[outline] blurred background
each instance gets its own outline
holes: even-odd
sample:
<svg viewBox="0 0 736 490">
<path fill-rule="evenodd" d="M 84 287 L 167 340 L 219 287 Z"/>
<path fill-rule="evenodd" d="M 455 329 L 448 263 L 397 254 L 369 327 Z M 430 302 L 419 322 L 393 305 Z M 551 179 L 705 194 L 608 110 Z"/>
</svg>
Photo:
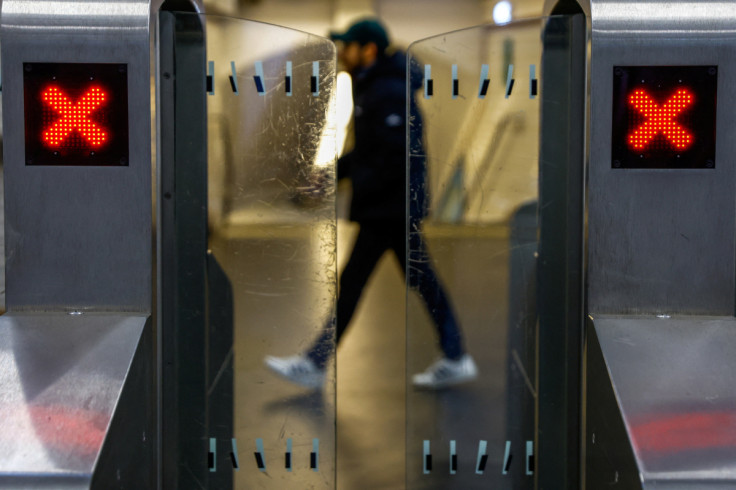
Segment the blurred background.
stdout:
<svg viewBox="0 0 736 490">
<path fill-rule="evenodd" d="M 233 16 L 276 24 L 324 36 L 331 30 L 344 30 L 357 16 L 376 15 L 385 22 L 396 44 L 405 48 L 412 42 L 435 35 L 493 21 L 493 12 L 498 3 L 505 3 L 511 7 L 511 18 L 518 19 L 540 16 L 542 12 L 543 0 L 511 0 L 503 2 L 496 0 L 389 0 L 205 0 L 206 13 Z"/>
</svg>

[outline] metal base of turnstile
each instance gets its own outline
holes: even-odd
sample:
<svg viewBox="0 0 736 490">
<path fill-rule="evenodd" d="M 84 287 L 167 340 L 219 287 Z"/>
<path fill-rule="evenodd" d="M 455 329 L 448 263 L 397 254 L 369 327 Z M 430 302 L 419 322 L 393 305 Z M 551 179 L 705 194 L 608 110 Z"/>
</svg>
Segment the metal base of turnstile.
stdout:
<svg viewBox="0 0 736 490">
<path fill-rule="evenodd" d="M 11 313 L 0 317 L 0 460 L 0 489 L 68 489 L 155 488 L 154 454 L 157 438 L 154 428 L 155 416 L 151 369 L 152 339 L 150 317 L 121 314 Z"/>
<path fill-rule="evenodd" d="M 684 490 L 726 488 L 736 488 L 736 357 L 736 319 L 716 317 L 597 317 L 589 320 L 586 350 L 586 489 L 612 488 Z"/>
</svg>

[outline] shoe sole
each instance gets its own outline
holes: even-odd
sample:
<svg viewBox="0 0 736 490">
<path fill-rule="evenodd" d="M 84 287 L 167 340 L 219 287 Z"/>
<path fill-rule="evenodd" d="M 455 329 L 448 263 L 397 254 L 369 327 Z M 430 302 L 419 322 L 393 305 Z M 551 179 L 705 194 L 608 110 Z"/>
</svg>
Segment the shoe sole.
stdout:
<svg viewBox="0 0 736 490">
<path fill-rule="evenodd" d="M 265 361 L 266 367 L 274 374 L 291 383 L 303 387 L 313 389 L 321 389 L 324 383 L 324 379 L 311 379 L 303 381 L 295 379 L 288 374 L 282 371 L 279 365 L 268 357 Z"/>
<path fill-rule="evenodd" d="M 477 373 L 469 375 L 462 376 L 464 377 L 455 378 L 437 383 L 427 383 L 417 382 L 413 380 L 413 386 L 418 389 L 429 390 L 435 390 L 457 385 L 467 383 L 477 379 Z"/>
</svg>

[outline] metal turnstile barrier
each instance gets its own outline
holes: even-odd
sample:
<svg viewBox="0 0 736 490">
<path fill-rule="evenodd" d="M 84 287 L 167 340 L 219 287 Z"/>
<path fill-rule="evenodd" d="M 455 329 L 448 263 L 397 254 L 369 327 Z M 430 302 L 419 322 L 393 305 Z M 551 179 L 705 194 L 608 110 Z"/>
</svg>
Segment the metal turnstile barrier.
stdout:
<svg viewBox="0 0 736 490">
<path fill-rule="evenodd" d="M 736 174 L 733 132 L 734 34 L 735 2 L 641 2 L 632 16 L 626 4 L 592 1 L 582 6 L 590 16 L 590 62 L 587 301 L 585 476 L 587 488 L 618 485 L 622 488 L 727 488 L 736 486 L 736 388 L 729 381 L 736 373 L 736 364 L 731 353 L 736 342 L 735 198 Z"/>
<path fill-rule="evenodd" d="M 409 289 L 423 294 L 409 296 L 407 369 L 416 373 L 439 353 L 437 332 L 449 331 L 419 297 L 447 295 L 455 309 L 467 351 L 476 358 L 480 375 L 476 381 L 437 393 L 417 392 L 408 376 L 407 479 L 411 488 L 486 488 L 727 488 L 734 485 L 734 391 L 730 380 L 736 367 L 728 354 L 734 343 L 734 175 L 731 141 L 724 137 L 731 129 L 731 66 L 733 3 L 642 2 L 638 4 L 549 1 L 549 17 L 525 23 L 481 27 L 437 36 L 410 47 L 415 92 L 409 110 L 414 119 L 409 146 Z M 429 281 L 428 263 L 438 271 L 439 282 Z"/>
<path fill-rule="evenodd" d="M 2 47 L 5 209 L 6 314 L 0 317 L 0 454 L 0 485 L 4 488 L 155 488 L 157 447 L 153 305 L 151 182 L 151 133 L 148 2 L 120 1 L 113 16 L 104 3 L 87 3 L 75 9 L 71 3 L 5 1 L 2 6 Z"/>
<path fill-rule="evenodd" d="M 539 35 L 542 20 L 512 23 L 503 27 L 487 25 L 445 34 L 415 43 L 409 49 L 412 89 L 409 167 L 410 183 L 408 208 L 410 212 L 407 271 L 409 294 L 407 306 L 407 488 L 494 488 L 529 487 L 534 480 L 527 441 L 533 447 L 533 412 L 525 412 L 523 405 L 531 407 L 536 383 L 533 342 L 529 351 L 522 338 L 534 335 L 536 320 L 533 309 L 534 274 L 510 276 L 511 250 L 527 255 L 521 261 L 533 265 L 536 246 L 537 153 L 539 111 L 538 84 L 541 72 L 541 46 Z M 462 343 L 477 365 L 480 375 L 476 381 L 437 392 L 413 388 L 411 378 L 442 354 L 439 332 L 445 323 L 458 325 Z M 530 224 L 515 220 L 521 227 L 531 227 L 531 235 L 514 225 L 514 214 L 532 200 Z M 507 356 L 507 345 L 518 331 L 519 342 Z M 430 299 L 447 297 L 449 308 Z"/>
<path fill-rule="evenodd" d="M 334 368 L 323 391 L 307 396 L 265 373 L 264 354 L 283 355 L 312 339 L 333 322 L 335 289 L 334 114 L 335 47 L 332 42 L 308 34 L 250 21 L 204 15 L 196 2 L 115 2 L 10 2 L 2 4 L 2 34 L 4 93 L 4 165 L 6 190 L 7 314 L 0 318 L 0 387 L 0 487 L 9 488 L 213 488 L 334 486 Z M 152 99 L 151 54 L 156 58 L 156 94 Z"/>
<path fill-rule="evenodd" d="M 291 355 L 332 336 L 336 290 L 335 185 L 335 45 L 320 37 L 258 22 L 204 15 L 197 2 L 125 0 L 113 3 L 4 0 L 0 25 L 2 49 L 7 313 L 0 317 L 0 486 L 4 488 L 335 488 L 335 363 L 321 392 L 296 389 L 266 373 L 263 357 Z M 732 132 L 736 2 L 573 1 L 548 2 L 545 17 L 457 31 L 415 43 L 409 49 L 407 244 L 407 488 L 731 488 L 736 480 L 736 428 L 733 350 L 736 346 L 736 200 Z M 436 391 L 414 389 L 412 376 L 444 350 L 472 354 L 480 375 L 468 384 Z"/>
<path fill-rule="evenodd" d="M 232 412 L 232 430 L 223 427 L 220 421 L 212 418 L 207 449 L 196 457 L 205 458 L 215 448 L 216 466 L 208 469 L 209 477 L 231 473 L 235 488 L 335 488 L 335 381 L 334 358 L 329 362 L 323 391 L 307 390 L 283 381 L 267 371 L 263 362 L 266 356 L 290 356 L 306 350 L 333 321 L 336 292 L 335 135 L 335 102 L 336 52 L 334 43 L 311 34 L 262 23 L 219 16 L 176 14 L 172 23 L 199 22 L 203 26 L 207 42 L 200 73 L 207 104 L 207 151 L 209 247 L 232 284 L 233 318 L 232 344 L 221 352 L 233 366 L 231 398 L 209 403 L 214 407 L 224 402 Z M 216 362 L 210 372 L 214 381 L 222 364 Z"/>
</svg>

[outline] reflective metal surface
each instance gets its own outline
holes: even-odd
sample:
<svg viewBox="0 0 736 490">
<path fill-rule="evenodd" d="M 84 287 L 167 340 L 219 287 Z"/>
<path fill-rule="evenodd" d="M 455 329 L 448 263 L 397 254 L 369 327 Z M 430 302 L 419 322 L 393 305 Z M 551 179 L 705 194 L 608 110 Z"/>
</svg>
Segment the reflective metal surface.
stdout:
<svg viewBox="0 0 736 490">
<path fill-rule="evenodd" d="M 83 1 L 45 0 L 31 1 L 5 0 L 2 7 L 4 29 L 9 29 L 18 34 L 32 32 L 40 36 L 56 33 L 61 29 L 76 31 L 76 35 L 93 35 L 97 38 L 101 31 L 111 33 L 117 30 L 125 30 L 128 34 L 137 31 L 142 35 L 147 35 L 149 8 L 149 0 Z"/>
<path fill-rule="evenodd" d="M 617 485 L 623 488 L 731 488 L 736 480 L 736 390 L 732 381 L 736 369 L 732 352 L 736 345 L 734 309 L 736 286 L 735 270 L 736 170 L 733 165 L 736 146 L 731 134 L 736 123 L 733 110 L 736 68 L 732 56 L 736 43 L 736 2 L 645 1 L 636 3 L 605 1 L 580 2 L 590 17 L 590 128 L 588 182 L 588 310 L 594 319 L 588 327 L 586 426 L 586 480 L 591 488 Z M 669 67 L 705 67 L 713 78 L 707 96 L 717 95 L 715 115 L 698 121 L 682 118 L 677 121 L 691 128 L 697 142 L 699 129 L 715 123 L 715 158 L 694 162 L 696 168 L 677 168 L 677 163 L 658 168 L 623 168 L 613 155 L 616 105 L 632 93 L 613 98 L 622 85 L 619 78 L 626 67 L 645 67 L 661 74 Z M 666 87 L 664 78 L 642 76 L 631 83 L 643 87 Z M 692 85 L 696 105 L 708 99 Z M 670 77 L 670 82 L 687 88 L 692 81 Z M 638 159 L 649 158 L 642 149 Z"/>
<path fill-rule="evenodd" d="M 87 314 L 8 314 L 0 317 L 0 418 L 3 427 L 0 433 L 0 486 L 5 489 L 29 488 L 112 488 L 95 482 L 125 482 L 138 488 L 148 488 L 151 483 L 151 458 L 156 436 L 149 422 L 153 413 L 151 392 L 150 351 L 150 324 L 147 316 Z M 117 456 L 111 459 L 104 456 L 111 451 Z M 114 430 L 116 437 L 109 436 Z"/>
<path fill-rule="evenodd" d="M 608 412 L 610 418 L 598 424 L 589 424 L 587 443 L 589 453 L 597 451 L 607 456 L 595 472 L 588 470 L 589 481 L 640 481 L 643 488 L 732 488 L 736 483 L 736 386 L 733 382 L 736 372 L 732 355 L 736 348 L 736 319 L 704 317 L 643 318 L 599 317 L 593 320 L 598 345 L 590 346 L 589 351 L 600 350 L 604 362 L 596 372 L 588 375 L 611 387 L 614 398 L 605 403 L 600 399 L 589 399 L 588 411 L 603 411 L 612 409 L 610 402 L 615 400 L 620 413 Z M 621 446 L 623 441 L 608 439 L 595 429 L 604 426 L 613 426 L 619 416 L 626 433 L 618 432 L 619 436 L 627 437 L 636 464 L 635 475 L 628 474 L 625 466 L 612 463 L 626 454 L 613 449 Z M 600 393 L 598 387 L 588 388 L 594 394 Z"/>
<path fill-rule="evenodd" d="M 733 164 L 736 142 L 729 135 L 736 124 L 736 115 L 731 109 L 736 91 L 736 66 L 733 61 L 733 51 L 736 44 L 736 2 L 692 2 L 652 1 L 632 3 L 593 1 L 592 6 L 591 63 L 589 201 L 589 310 L 593 313 L 628 314 L 647 313 L 733 315 L 736 292 L 734 249 L 736 245 L 733 224 L 736 220 L 736 169 Z M 612 169 L 611 148 L 613 66 L 718 65 L 717 95 L 718 99 L 715 168 L 702 170 Z"/>
<path fill-rule="evenodd" d="M 152 292 L 150 78 L 149 3 L 145 0 L 133 0 L 112 2 L 22 1 L 9 0 L 2 3 L 2 48 L 4 153 L 6 233 L 7 306 L 9 310 L 25 309 L 78 308 L 114 311 L 151 311 Z M 51 63 L 115 63 L 127 65 L 129 133 L 129 165 L 116 167 L 52 166 L 27 166 L 25 156 L 23 62 Z"/>
</svg>

